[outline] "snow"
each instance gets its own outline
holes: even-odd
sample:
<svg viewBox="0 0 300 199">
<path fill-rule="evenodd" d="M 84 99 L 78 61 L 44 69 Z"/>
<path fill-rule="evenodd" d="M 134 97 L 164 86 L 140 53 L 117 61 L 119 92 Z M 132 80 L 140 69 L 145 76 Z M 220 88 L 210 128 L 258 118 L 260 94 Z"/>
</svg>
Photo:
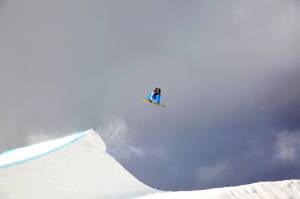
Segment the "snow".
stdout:
<svg viewBox="0 0 300 199">
<path fill-rule="evenodd" d="M 156 192 L 158 191 L 151 188 L 141 182 L 133 176 L 125 169 L 111 156 L 106 151 L 105 144 L 98 134 L 92 130 L 75 134 L 67 137 L 47 142 L 6 152 L 0 155 L 0 163 L 2 166 L 0 169 L 0 199 L 84 199 L 98 199 L 102 198 L 113 199 L 123 199 L 135 197 Z"/>
<path fill-rule="evenodd" d="M 151 194 L 145 196 L 134 198 L 137 199 L 300 199 L 300 180 L 285 180 L 287 181 L 271 182 L 261 182 L 248 185 L 233 187 L 219 188 L 206 190 L 194 191 L 168 192 Z"/>
<path fill-rule="evenodd" d="M 106 151 L 106 145 L 97 133 L 91 129 L 62 138 L 49 141 L 22 148 L 7 151 L 0 155 L 0 199 L 83 199 L 180 199 L 300 199 L 300 180 L 290 180 L 275 182 L 261 182 L 248 185 L 233 187 L 218 188 L 206 190 L 190 191 L 165 192 L 154 189 L 146 185 L 133 176 L 124 168 L 110 155 Z"/>
<path fill-rule="evenodd" d="M 86 132 L 82 132 L 84 133 L 77 133 L 67 137 L 49 141 L 43 143 L 37 144 L 27 147 L 7 151 L 3 153 L 0 157 L 0 168 L 2 168 L 25 162 L 39 157 L 47 154 L 48 153 L 58 150 L 74 142 L 82 137 Z"/>
</svg>

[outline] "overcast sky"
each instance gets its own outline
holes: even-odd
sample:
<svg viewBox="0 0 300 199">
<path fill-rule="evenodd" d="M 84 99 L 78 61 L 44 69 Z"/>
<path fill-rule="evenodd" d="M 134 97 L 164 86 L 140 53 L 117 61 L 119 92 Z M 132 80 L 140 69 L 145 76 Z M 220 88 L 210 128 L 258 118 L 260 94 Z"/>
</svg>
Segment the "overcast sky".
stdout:
<svg viewBox="0 0 300 199">
<path fill-rule="evenodd" d="M 98 131 L 108 145 L 110 153 L 138 178 L 148 185 L 165 190 L 187 190 L 236 185 L 266 180 L 280 180 L 300 177 L 300 0 L 228 0 L 224 1 L 200 0 L 103 1 L 57 0 L 46 1 L 34 0 L 21 1 L 13 0 L 1 0 L 0 7 L 0 151 L 22 146 L 92 128 Z M 155 107 L 142 103 L 143 96 L 155 87 L 162 88 L 162 104 L 166 104 L 166 108 Z"/>
</svg>

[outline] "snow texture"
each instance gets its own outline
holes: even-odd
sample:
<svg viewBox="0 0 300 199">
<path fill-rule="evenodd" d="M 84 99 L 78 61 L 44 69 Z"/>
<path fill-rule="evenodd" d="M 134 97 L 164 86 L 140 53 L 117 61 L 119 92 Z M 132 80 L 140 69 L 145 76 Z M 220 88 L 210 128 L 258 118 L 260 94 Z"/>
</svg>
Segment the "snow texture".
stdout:
<svg viewBox="0 0 300 199">
<path fill-rule="evenodd" d="M 271 182 L 261 182 L 248 185 L 233 187 L 219 188 L 206 190 L 194 191 L 168 192 L 152 194 L 136 198 L 134 199 L 300 199 L 300 180 L 285 180 L 287 181 Z"/>
<path fill-rule="evenodd" d="M 142 183 L 127 171 L 111 156 L 106 151 L 106 145 L 97 133 L 93 130 L 89 130 L 84 132 L 74 134 L 70 136 L 17 149 L 7 151 L 0 155 L 0 199 L 97 199 L 127 199 L 131 198 L 138 199 L 300 199 L 300 180 L 289 180 L 278 182 L 263 182 L 235 187 L 219 188 L 206 190 L 192 191 L 165 192 L 154 189 Z"/>
<path fill-rule="evenodd" d="M 157 191 L 142 183 L 125 170 L 118 162 L 107 153 L 105 144 L 97 133 L 92 130 L 88 131 L 72 135 L 64 138 L 38 144 L 31 146 L 5 152 L 0 157 L 0 199 L 84 199 L 98 199 L 105 198 L 109 199 L 130 198 L 139 196 Z"/>
</svg>

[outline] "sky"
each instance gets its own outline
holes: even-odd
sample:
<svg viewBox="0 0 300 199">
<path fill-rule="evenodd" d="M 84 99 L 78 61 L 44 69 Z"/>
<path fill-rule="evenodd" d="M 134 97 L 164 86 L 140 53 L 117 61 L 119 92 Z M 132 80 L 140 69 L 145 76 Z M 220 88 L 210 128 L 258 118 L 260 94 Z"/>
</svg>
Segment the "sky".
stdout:
<svg viewBox="0 0 300 199">
<path fill-rule="evenodd" d="M 105 1 L 54 0 L 48 1 L 29 0 L 25 2 L 2 0 L 0 4 L 0 136 L 0 151 L 51 139 L 92 128 L 98 131 L 107 144 L 109 152 L 128 170 L 147 185 L 164 190 L 188 190 L 237 185 L 261 181 L 279 180 L 299 178 L 300 154 L 300 30 L 300 1 L 296 0 L 231 0 L 225 1 L 199 0 Z M 156 86 L 162 89 L 162 102 L 166 108 L 154 107 L 143 103 L 142 98 Z"/>
</svg>

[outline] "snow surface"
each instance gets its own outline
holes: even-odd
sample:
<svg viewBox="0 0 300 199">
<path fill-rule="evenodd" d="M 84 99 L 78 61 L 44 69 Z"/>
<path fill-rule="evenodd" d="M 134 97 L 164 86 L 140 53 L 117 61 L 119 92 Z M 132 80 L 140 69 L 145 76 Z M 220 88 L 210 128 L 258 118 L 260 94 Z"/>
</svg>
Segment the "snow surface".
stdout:
<svg viewBox="0 0 300 199">
<path fill-rule="evenodd" d="M 134 177 L 127 171 L 112 157 L 107 153 L 105 144 L 97 133 L 92 130 L 72 135 L 67 137 L 31 146 L 5 152 L 0 157 L 0 199 L 99 199 L 103 198 L 111 199 L 130 198 L 156 192 L 157 191 L 142 183 Z"/>
<path fill-rule="evenodd" d="M 272 182 L 261 182 L 248 185 L 233 187 L 220 188 L 205 190 L 196 191 L 166 192 L 162 193 L 150 194 L 145 196 L 134 198 L 137 199 L 300 199 L 300 180 L 286 180 L 288 181 Z"/>
<path fill-rule="evenodd" d="M 165 192 L 154 189 L 142 183 L 127 171 L 111 156 L 106 151 L 106 145 L 97 133 L 92 130 L 77 133 L 67 137 L 45 142 L 22 148 L 7 151 L 0 155 L 0 199 L 104 199 L 195 199 L 300 199 L 300 180 L 291 180 L 276 182 L 263 182 L 234 187 L 220 188 L 206 190 L 192 191 Z"/>
<path fill-rule="evenodd" d="M 0 168 L 2 168 L 25 162 L 39 157 L 47 154 L 48 153 L 58 150 L 74 142 L 79 139 L 84 135 L 85 135 L 85 132 L 81 133 L 77 133 L 67 137 L 49 141 L 43 143 L 37 144 L 27 147 L 17 149 L 13 150 L 9 150 L 3 153 L 0 157 Z"/>
</svg>

